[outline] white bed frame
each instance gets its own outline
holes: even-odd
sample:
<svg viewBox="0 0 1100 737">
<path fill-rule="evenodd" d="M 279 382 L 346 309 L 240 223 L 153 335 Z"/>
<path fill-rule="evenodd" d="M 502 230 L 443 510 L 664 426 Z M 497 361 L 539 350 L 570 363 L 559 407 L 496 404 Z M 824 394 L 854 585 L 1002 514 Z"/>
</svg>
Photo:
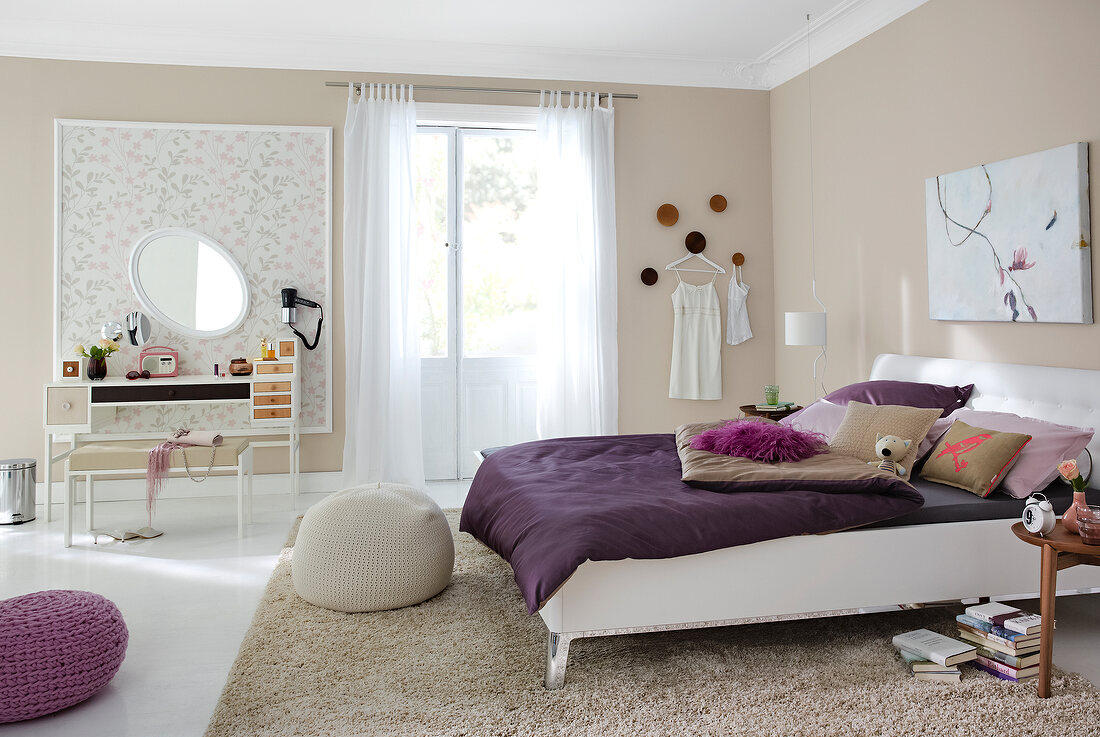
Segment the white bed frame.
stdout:
<svg viewBox="0 0 1100 737">
<path fill-rule="evenodd" d="M 1038 590 L 1039 556 L 1034 548 L 1020 542 L 1010 531 L 1008 519 L 855 530 L 825 535 L 790 537 L 669 559 L 584 562 L 539 612 L 548 629 L 545 687 L 554 689 L 563 687 L 570 641 L 586 637 L 850 614 L 929 603 L 954 602 L 985 597 L 1001 599 L 1030 597 Z M 885 354 L 876 357 L 870 378 L 976 386 L 967 406 L 980 410 L 1004 411 L 1074 426 L 1100 426 L 1100 371 L 1093 371 Z M 1060 593 L 1080 593 L 1100 586 L 1100 568 L 1081 566 L 1059 573 Z M 1100 458 L 1100 436 L 1088 447 L 1094 457 Z"/>
</svg>

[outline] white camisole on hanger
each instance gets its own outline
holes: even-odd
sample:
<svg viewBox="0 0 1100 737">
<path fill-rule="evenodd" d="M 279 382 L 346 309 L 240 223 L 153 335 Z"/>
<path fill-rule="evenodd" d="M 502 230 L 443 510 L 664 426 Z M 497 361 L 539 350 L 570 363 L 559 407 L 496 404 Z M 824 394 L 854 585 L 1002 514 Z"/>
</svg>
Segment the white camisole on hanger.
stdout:
<svg viewBox="0 0 1100 737">
<path fill-rule="evenodd" d="M 727 316 L 726 343 L 732 346 L 740 344 L 753 337 L 750 325 L 747 307 L 747 299 L 749 291 L 749 285 L 745 284 L 741 278 L 741 270 L 738 266 L 729 283 L 727 303 Z"/>
<path fill-rule="evenodd" d="M 675 399 L 718 400 L 722 398 L 721 352 L 722 339 L 720 306 L 715 284 L 716 273 L 707 284 L 694 285 L 683 281 L 677 271 L 679 283 L 671 296 L 674 310 L 674 325 L 669 397 Z"/>
</svg>

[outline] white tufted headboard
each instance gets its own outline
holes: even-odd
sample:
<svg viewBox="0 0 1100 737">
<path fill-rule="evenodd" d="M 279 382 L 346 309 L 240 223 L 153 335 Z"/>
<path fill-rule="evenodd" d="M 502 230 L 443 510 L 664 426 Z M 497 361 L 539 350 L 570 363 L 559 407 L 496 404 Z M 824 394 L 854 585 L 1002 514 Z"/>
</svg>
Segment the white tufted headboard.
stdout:
<svg viewBox="0 0 1100 737">
<path fill-rule="evenodd" d="M 889 354 L 880 354 L 875 360 L 870 373 L 871 380 L 888 379 L 954 385 L 974 384 L 974 389 L 967 406 L 977 410 L 1010 412 L 1019 415 L 1077 427 L 1096 428 L 1100 423 L 1100 371 Z M 1100 432 L 1088 447 L 1093 457 L 1100 460 Z"/>
</svg>

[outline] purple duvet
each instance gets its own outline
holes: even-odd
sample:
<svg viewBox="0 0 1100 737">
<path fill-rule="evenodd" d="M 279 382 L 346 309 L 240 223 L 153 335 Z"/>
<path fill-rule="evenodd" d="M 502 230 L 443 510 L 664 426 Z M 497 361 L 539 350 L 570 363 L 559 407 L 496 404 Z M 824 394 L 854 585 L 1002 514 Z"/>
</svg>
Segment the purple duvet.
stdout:
<svg viewBox="0 0 1100 737">
<path fill-rule="evenodd" d="M 783 491 L 761 491 L 742 484 L 736 492 L 719 493 L 695 488 L 681 481 L 681 465 L 672 433 L 543 440 L 495 451 L 480 465 L 462 511 L 460 529 L 473 535 L 508 561 L 530 613 L 536 612 L 585 560 L 655 559 L 687 555 L 788 536 L 835 531 L 881 521 L 913 511 L 924 503 L 920 494 L 900 479 L 863 480 L 840 489 L 834 481 L 815 491 L 812 480 Z"/>
</svg>

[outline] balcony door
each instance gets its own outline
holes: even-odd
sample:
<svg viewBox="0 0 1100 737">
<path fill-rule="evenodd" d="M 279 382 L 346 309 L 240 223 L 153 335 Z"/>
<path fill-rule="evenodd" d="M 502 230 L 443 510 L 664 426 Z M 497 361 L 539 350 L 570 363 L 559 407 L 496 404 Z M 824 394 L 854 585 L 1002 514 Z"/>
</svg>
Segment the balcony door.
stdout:
<svg viewBox="0 0 1100 737">
<path fill-rule="evenodd" d="M 416 277 L 412 286 L 419 313 L 422 366 L 422 409 L 426 478 L 433 479 L 465 478 L 474 475 L 476 450 L 535 439 L 538 258 L 534 244 L 535 140 L 533 131 L 454 127 L 421 127 L 414 148 L 417 225 L 415 243 Z"/>
</svg>

